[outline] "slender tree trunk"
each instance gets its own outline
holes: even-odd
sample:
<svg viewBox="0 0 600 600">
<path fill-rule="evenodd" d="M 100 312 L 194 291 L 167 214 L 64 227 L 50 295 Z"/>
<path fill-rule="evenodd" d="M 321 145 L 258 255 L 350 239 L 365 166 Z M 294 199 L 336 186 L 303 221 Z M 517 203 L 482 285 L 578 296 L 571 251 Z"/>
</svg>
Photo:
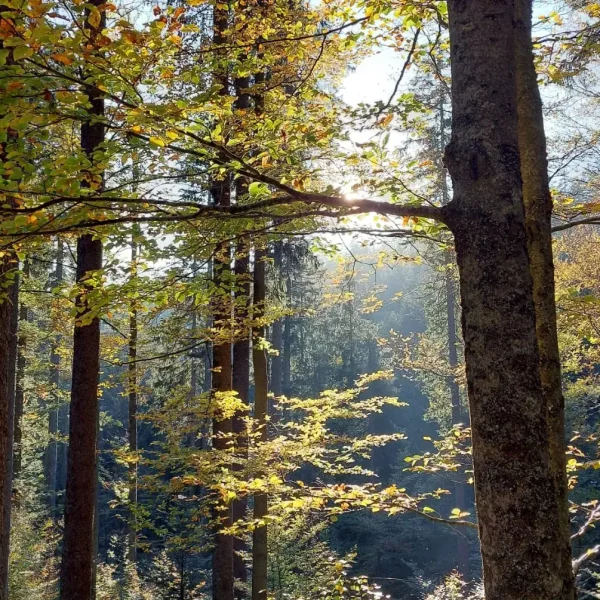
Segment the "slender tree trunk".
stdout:
<svg viewBox="0 0 600 600">
<path fill-rule="evenodd" d="M 282 393 L 287 397 L 291 396 L 291 364 L 292 342 L 292 316 L 288 314 L 284 317 L 284 321 L 282 345 Z M 288 260 L 286 272 L 286 282 L 285 286 L 286 292 L 286 302 L 288 310 L 292 308 L 292 278 L 290 265 Z"/>
<path fill-rule="evenodd" d="M 566 470 L 566 451 L 564 421 L 564 399 L 562 391 L 561 368 L 558 343 L 551 225 L 552 201 L 549 183 L 546 141 L 542 104 L 534 61 L 532 42 L 532 0 L 515 0 L 517 97 L 519 145 L 525 217 L 536 320 L 536 330 L 540 362 L 541 383 L 546 401 L 552 470 L 555 479 L 562 561 L 560 573 L 565 583 L 565 598 L 572 598 L 573 575 L 570 537 L 570 521 L 568 509 L 568 490 Z"/>
<path fill-rule="evenodd" d="M 247 245 L 238 241 L 235 254 L 236 298 L 235 309 L 238 326 L 242 333 L 233 345 L 233 362 L 232 385 L 241 402 L 247 407 L 249 403 L 250 355 L 250 334 L 247 328 L 248 308 L 251 292 L 248 249 Z M 234 576 L 236 584 L 234 595 L 236 600 L 246 599 L 247 567 L 243 555 L 248 549 L 243 538 L 237 536 L 234 540 Z M 238 469 L 243 468 L 248 458 L 248 436 L 246 420 L 247 411 L 241 411 L 234 414 L 232 426 L 239 464 Z M 250 78 L 247 76 L 236 79 L 234 83 L 236 98 L 234 105 L 237 111 L 247 111 L 251 106 L 251 97 L 249 92 Z M 233 501 L 232 516 L 234 522 L 243 520 L 246 516 L 248 500 L 244 497 Z M 238 205 L 248 193 L 246 180 L 240 177 L 236 182 L 236 201 Z"/>
<path fill-rule="evenodd" d="M 291 331 L 292 323 L 290 315 L 286 315 L 284 319 L 283 339 L 282 348 L 282 393 L 288 398 L 291 394 Z"/>
<path fill-rule="evenodd" d="M 273 348 L 277 353 L 272 357 L 271 364 L 270 390 L 273 394 L 275 400 L 283 394 L 283 358 L 282 354 L 283 348 L 283 319 L 279 318 L 272 324 L 272 344 Z M 282 275 L 283 255 L 283 240 L 277 240 L 274 244 L 274 250 L 273 254 L 274 262 L 274 277 L 279 279 Z M 275 419 L 276 410 L 271 410 L 271 416 Z"/>
<path fill-rule="evenodd" d="M 64 541 L 60 578 L 61 600 L 86 600 L 94 597 L 95 565 L 95 527 L 97 468 L 99 356 L 100 352 L 100 322 L 89 303 L 86 292 L 93 284 L 88 283 L 91 275 L 102 268 L 102 242 L 91 233 L 85 233 L 77 239 L 77 258 L 76 281 L 83 289 L 76 298 L 77 318 L 74 330 L 72 376 L 65 506 Z M 97 162 L 94 156 L 104 141 L 105 129 L 102 119 L 104 115 L 104 100 L 97 89 L 89 87 L 85 90 L 90 102 L 89 119 L 81 124 L 81 146 L 93 165 Z M 106 17 L 104 10 L 100 7 L 101 20 L 95 27 L 90 21 L 90 9 L 86 13 L 86 26 L 92 46 L 96 37 L 105 25 Z M 102 174 L 93 168 L 84 181 L 87 186 L 102 189 Z M 92 0 L 96 7 L 101 6 L 101 0 Z"/>
<path fill-rule="evenodd" d="M 213 344 L 213 405 L 213 449 L 224 452 L 228 447 L 233 425 L 231 417 L 224 417 L 220 411 L 221 396 L 232 390 L 232 346 L 228 339 L 231 316 L 231 299 L 229 287 L 226 283 L 226 272 L 230 267 L 230 244 L 226 242 L 219 245 L 214 265 L 214 282 L 217 295 L 214 311 L 214 326 L 222 338 Z M 234 584 L 233 561 L 233 536 L 220 533 L 221 529 L 230 526 L 232 517 L 230 504 L 225 510 L 214 510 L 215 532 L 212 566 L 213 580 L 213 600 L 233 600 Z M 226 206 L 230 204 L 229 180 L 228 179 L 213 188 L 213 195 L 217 205 Z"/>
<path fill-rule="evenodd" d="M 23 331 L 23 324 L 27 323 L 29 314 L 27 306 L 21 299 L 18 318 L 19 324 L 16 371 L 15 399 L 14 416 L 14 447 L 13 470 L 13 481 L 19 477 L 22 466 L 22 422 L 24 407 L 24 381 L 26 365 L 26 332 Z M 30 270 L 30 263 L 27 259 L 24 264 L 23 275 L 28 279 Z"/>
<path fill-rule="evenodd" d="M 213 392 L 213 448 L 218 451 L 227 450 L 233 426 L 232 417 L 224 417 L 220 411 L 221 395 L 232 391 L 232 344 L 228 339 L 231 335 L 230 329 L 232 316 L 231 291 L 226 274 L 231 269 L 231 250 L 229 242 L 223 242 L 217 246 L 213 268 L 213 280 L 216 293 L 216 299 L 213 312 L 214 326 L 221 338 L 213 344 L 213 372 L 212 376 Z M 215 524 L 214 547 L 212 561 L 212 590 L 213 600 L 234 600 L 233 536 L 220 533 L 221 529 L 230 526 L 232 521 L 232 508 L 229 504 L 224 510 L 214 510 L 213 519 Z M 213 40 L 218 54 L 222 55 L 219 47 L 227 43 L 226 33 L 229 26 L 229 9 L 223 5 L 219 5 L 214 8 L 213 21 Z M 213 182 L 211 193 L 216 206 L 231 206 L 231 179 L 227 177 L 223 180 Z M 221 86 L 221 96 L 229 96 L 229 70 L 225 68 L 214 74 L 215 79 Z"/>
<path fill-rule="evenodd" d="M 135 297 L 130 305 L 128 357 L 129 361 L 128 370 L 128 432 L 129 450 L 133 458 L 136 454 L 138 449 L 137 430 L 138 381 L 137 366 L 138 327 L 137 308 L 137 300 Z M 128 559 L 133 565 L 136 561 L 137 547 L 137 525 L 136 521 L 138 477 L 137 461 L 131 461 L 129 465 L 129 488 L 128 497 L 129 505 L 128 540 Z M 131 242 L 131 275 L 134 280 L 137 275 L 137 244 L 134 231 Z"/>
<path fill-rule="evenodd" d="M 98 318 L 94 318 L 87 325 L 80 322 L 90 310 L 83 294 L 77 298 L 78 308 L 81 312 L 74 330 L 73 358 L 66 487 L 64 541 L 61 574 L 61 600 L 85 600 L 92 597 L 92 587 L 94 564 L 94 518 L 96 499 L 96 464 L 100 327 Z M 83 282 L 90 272 L 98 270 L 102 267 L 102 250 L 100 241 L 88 234 L 80 237 L 77 244 L 77 282 Z"/>
<path fill-rule="evenodd" d="M 555 600 L 573 597 L 573 588 L 562 576 L 564 549 L 559 539 L 560 521 L 556 505 L 556 489 L 550 459 L 546 409 L 540 376 L 533 292 L 526 236 L 520 168 L 515 72 L 514 3 L 508 0 L 452 0 L 448 3 L 452 66 L 453 132 L 446 156 L 456 198 L 444 209 L 447 222 L 455 236 L 460 277 L 465 354 L 471 421 L 476 493 L 486 600 Z"/>
<path fill-rule="evenodd" d="M 242 244 L 238 244 L 236 251 L 235 267 L 236 283 L 236 317 L 242 332 L 241 337 L 234 342 L 233 349 L 233 388 L 243 405 L 248 406 L 250 367 L 250 348 L 249 333 L 247 329 L 248 304 L 251 292 L 250 288 L 248 250 Z M 235 593 L 236 600 L 242 600 L 246 597 L 245 586 L 247 582 L 247 568 L 242 554 L 248 550 L 243 538 L 237 537 L 234 540 L 234 577 L 241 585 L 236 586 Z M 248 460 L 248 436 L 246 420 L 247 411 L 238 411 L 233 418 L 233 431 L 235 439 L 237 459 L 240 463 L 239 468 Z M 247 496 L 233 501 L 233 522 L 242 520 L 246 517 L 247 507 Z M 237 183 L 238 193 L 246 191 L 242 181 Z"/>
<path fill-rule="evenodd" d="M 253 348 L 252 352 L 255 384 L 254 401 L 254 420 L 259 432 L 258 440 L 263 443 L 267 441 L 268 389 L 267 360 L 266 351 L 261 347 L 260 343 L 265 334 L 265 328 L 259 324 L 253 328 Z M 268 537 L 266 523 L 256 527 L 253 532 L 252 565 L 252 600 L 267 600 L 268 573 Z M 265 274 L 266 251 L 258 248 L 255 252 L 254 276 L 253 321 L 260 321 L 263 313 L 266 293 Z M 254 497 L 254 520 L 260 523 L 268 514 L 268 498 L 266 493 L 257 493 Z"/>
<path fill-rule="evenodd" d="M 50 352 L 50 381 L 52 388 L 48 414 L 48 426 L 49 442 L 44 455 L 44 468 L 48 499 L 48 505 L 53 516 L 56 516 L 56 504 L 58 480 L 58 449 L 57 436 L 59 429 L 58 419 L 60 394 L 60 357 L 58 350 L 61 336 L 53 336 Z M 63 249 L 62 240 L 58 237 L 57 242 L 56 268 L 51 280 L 54 286 L 60 285 L 63 278 Z"/>
<path fill-rule="evenodd" d="M 18 276 L 14 276 L 14 282 L 7 289 L 0 305 L 0 479 L 1 486 L 0 527 L 0 600 L 8 600 L 8 582 L 13 471 L 14 417 L 15 387 L 17 344 L 19 281 Z M 0 278 L 4 280 L 18 264 L 16 255 L 10 252 L 0 259 Z"/>
<path fill-rule="evenodd" d="M 17 346 L 18 308 L 18 276 L 14 272 L 18 267 L 18 257 L 10 246 L 0 259 L 0 282 L 3 286 L 0 290 L 0 600 L 8 600 L 8 581 L 13 469 L 14 419 L 15 385 Z M 0 161 L 5 162 L 9 145 L 15 140 L 16 134 L 8 132 L 7 141 L 0 144 Z M 10 50 L 5 63 L 9 67 L 15 63 Z M 0 4 L 0 13 L 11 11 L 9 7 Z M 14 206 L 14 198 L 8 196 L 5 201 Z M 0 39 L 0 48 L 4 48 L 4 42 Z M 0 89 L 0 93 L 6 91 L 3 84 Z M 12 284 L 6 285 L 12 280 Z"/>
<path fill-rule="evenodd" d="M 68 443 L 63 440 L 68 439 L 69 427 L 69 403 L 63 403 L 58 410 L 58 431 L 59 435 L 62 439 L 57 445 L 57 458 L 56 481 L 56 501 L 57 513 L 59 510 L 59 495 L 61 499 L 61 506 L 60 511 L 64 513 L 64 507 L 66 488 Z"/>
</svg>

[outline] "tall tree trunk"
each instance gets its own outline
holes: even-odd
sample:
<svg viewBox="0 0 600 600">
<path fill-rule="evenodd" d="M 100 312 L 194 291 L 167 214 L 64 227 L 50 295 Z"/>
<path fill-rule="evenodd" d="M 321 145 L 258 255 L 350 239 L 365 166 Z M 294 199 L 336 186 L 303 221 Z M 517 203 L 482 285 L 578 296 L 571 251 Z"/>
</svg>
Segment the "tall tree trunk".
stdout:
<svg viewBox="0 0 600 600">
<path fill-rule="evenodd" d="M 13 480 L 17 479 L 21 471 L 22 465 L 22 422 L 24 407 L 24 381 L 26 365 L 26 332 L 23 331 L 23 324 L 27 323 L 29 314 L 27 306 L 21 298 L 18 318 L 19 324 L 17 351 L 14 420 L 14 447 L 13 470 Z M 24 277 L 28 279 L 30 272 L 30 263 L 27 259 L 24 264 L 23 273 Z"/>
<path fill-rule="evenodd" d="M 217 247 L 213 270 L 213 279 L 217 293 L 217 298 L 214 310 L 214 327 L 222 337 L 213 347 L 213 390 L 214 415 L 212 424 L 213 432 L 213 449 L 222 451 L 227 449 L 233 426 L 232 417 L 224 417 L 220 412 L 221 395 L 232 391 L 232 343 L 226 339 L 230 336 L 231 308 L 231 295 L 226 273 L 230 269 L 231 257 L 231 250 L 229 242 L 223 242 Z M 232 510 L 230 505 L 221 511 L 215 509 L 213 517 L 215 525 L 214 547 L 212 561 L 212 590 L 213 600 L 234 600 L 233 546 L 233 536 L 220 533 L 222 529 L 230 526 L 232 521 Z M 229 10 L 220 6 L 214 7 L 213 40 L 217 49 L 227 42 L 226 35 L 229 25 Z M 231 182 L 228 176 L 224 180 L 214 182 L 211 192 L 216 206 L 231 206 Z M 215 78 L 221 86 L 221 95 L 225 96 L 229 95 L 229 76 L 226 67 L 223 72 L 215 73 Z"/>
<path fill-rule="evenodd" d="M 60 356 L 58 352 L 61 337 L 54 334 L 50 351 L 50 383 L 52 388 L 48 414 L 48 426 L 49 442 L 44 455 L 44 469 L 49 509 L 54 517 L 56 514 L 56 502 L 58 487 L 58 449 L 57 436 L 59 429 L 58 419 L 60 395 Z M 62 240 L 58 237 L 57 242 L 56 269 L 51 279 L 53 287 L 61 284 L 63 277 L 63 249 Z M 51 331 L 55 331 L 54 325 Z"/>
<path fill-rule="evenodd" d="M 562 547 L 561 575 L 565 583 L 565 589 L 572 589 L 573 572 L 570 539 L 570 521 L 568 509 L 568 490 L 566 470 L 566 451 L 564 421 L 564 400 L 562 389 L 560 357 L 558 343 L 551 225 L 552 211 L 552 200 L 549 183 L 546 141 L 542 104 L 535 67 L 532 43 L 532 0 L 515 0 L 518 134 L 525 217 L 536 320 L 536 330 L 540 362 L 540 373 L 542 386 L 547 405 L 548 431 L 550 444 L 551 464 L 555 481 L 560 540 Z M 570 597 L 571 591 L 564 597 Z"/>
<path fill-rule="evenodd" d="M 272 345 L 276 353 L 272 358 L 271 363 L 271 367 L 270 390 L 273 394 L 275 401 L 283 394 L 283 358 L 282 354 L 283 348 L 283 319 L 279 318 L 272 324 Z M 273 256 L 274 278 L 281 278 L 282 274 L 283 258 L 283 241 L 280 239 L 274 242 L 274 249 Z M 271 417 L 275 418 L 276 410 L 271 410 Z"/>
<path fill-rule="evenodd" d="M 263 443 L 267 441 L 268 391 L 267 360 L 266 351 L 260 346 L 265 334 L 265 327 L 259 324 L 253 328 L 253 339 L 252 352 L 255 384 L 254 399 L 254 416 L 255 424 L 259 431 L 258 440 Z M 267 600 L 268 573 L 268 540 L 266 523 L 258 526 L 253 530 L 252 567 L 252 600 Z M 260 321 L 264 312 L 264 306 L 266 293 L 265 268 L 266 252 L 262 249 L 256 249 L 255 254 L 254 272 L 253 321 Z M 257 493 L 254 497 L 254 518 L 258 523 L 268 515 L 268 498 L 266 493 Z"/>
<path fill-rule="evenodd" d="M 236 283 L 236 317 L 242 332 L 241 337 L 234 342 L 233 349 L 233 373 L 232 378 L 233 388 L 242 403 L 247 407 L 249 400 L 250 356 L 249 333 L 247 329 L 248 304 L 251 292 L 250 288 L 248 250 L 239 242 L 236 251 L 235 267 Z M 242 538 L 236 537 L 234 541 L 234 579 L 242 585 L 236 586 L 235 593 L 236 600 L 242 600 L 246 597 L 245 588 L 247 581 L 247 567 L 242 555 L 248 549 Z M 248 460 L 248 435 L 246 421 L 247 411 L 238 411 L 233 418 L 233 431 L 235 438 L 237 459 L 240 463 L 239 468 Z M 246 517 L 247 507 L 247 496 L 233 501 L 233 522 L 242 520 Z M 244 183 L 238 180 L 237 186 L 238 192 L 245 192 Z"/>
<path fill-rule="evenodd" d="M 69 441 L 67 457 L 64 540 L 61 574 L 61 600 L 85 600 L 92 597 L 92 587 L 94 564 L 94 518 L 96 499 L 96 461 L 100 327 L 98 318 L 94 318 L 87 324 L 80 323 L 89 311 L 85 294 L 80 294 L 77 299 L 78 317 L 74 332 L 72 379 L 69 424 Z M 83 283 L 91 272 L 99 270 L 102 265 L 102 243 L 87 234 L 79 237 L 77 244 L 77 281 Z"/>
<path fill-rule="evenodd" d="M 288 398 L 291 394 L 291 332 L 292 322 L 290 314 L 284 317 L 284 322 L 282 346 L 282 393 Z"/>
<path fill-rule="evenodd" d="M 0 259 L 0 282 L 2 286 L 0 296 L 0 600 L 8 600 L 8 582 L 13 466 L 15 379 L 16 371 L 18 312 L 18 276 L 14 272 L 18 267 L 18 257 L 10 246 Z M 8 132 L 7 141 L 0 143 L 0 161 L 5 162 L 9 145 L 16 139 L 16 134 Z M 9 68 L 15 63 L 10 50 L 5 63 Z M 0 13 L 8 12 L 11 8 L 0 4 Z M 5 201 L 14 206 L 14 198 L 8 196 Z M 0 93 L 4 93 L 5 89 L 3 84 L 0 88 Z M 4 42 L 0 39 L 0 48 L 4 48 Z M 12 280 L 12 284 L 6 285 Z"/>
<path fill-rule="evenodd" d="M 573 598 L 573 587 L 562 576 L 564 549 L 559 539 L 560 521 L 556 506 L 556 488 L 550 459 L 546 409 L 540 376 L 533 292 L 526 236 L 520 168 L 515 70 L 514 3 L 508 0 L 452 0 L 448 3 L 452 66 L 453 132 L 446 156 L 456 198 L 444 208 L 447 222 L 455 236 L 461 287 L 462 313 L 472 434 L 476 497 L 483 563 L 486 600 L 553 600 Z"/>
<path fill-rule="evenodd" d="M 242 332 L 233 345 L 233 362 L 232 385 L 243 405 L 247 407 L 249 403 L 250 355 L 250 334 L 247 328 L 248 308 L 251 292 L 251 285 L 249 265 L 249 248 L 240 240 L 236 245 L 234 270 L 235 274 L 236 296 L 235 309 L 237 323 Z M 247 567 L 243 555 L 247 550 L 247 546 L 243 538 L 237 536 L 234 540 L 234 577 L 236 584 L 234 594 L 236 600 L 246 599 Z M 247 411 L 239 411 L 234 415 L 232 426 L 239 464 L 238 469 L 242 468 L 248 457 L 248 434 L 246 421 Z M 247 111 L 251 106 L 251 97 L 249 92 L 250 78 L 246 76 L 237 78 L 234 83 L 236 98 L 234 106 L 237 111 Z M 244 497 L 234 500 L 232 508 L 233 523 L 242 520 L 246 517 L 248 500 Z M 248 192 L 247 181 L 243 178 L 238 178 L 235 183 L 236 195 L 236 203 L 240 204 Z"/>
<path fill-rule="evenodd" d="M 134 296 L 130 306 L 128 356 L 129 363 L 128 368 L 128 434 L 129 450 L 133 458 L 136 454 L 138 449 L 137 430 L 138 381 L 137 366 L 138 327 L 137 308 L 137 300 Z M 128 494 L 129 510 L 128 533 L 128 559 L 133 565 L 136 561 L 137 547 L 137 525 L 136 521 L 138 477 L 137 460 L 132 460 L 129 464 L 129 490 Z M 135 238 L 136 233 L 134 229 L 131 241 L 131 276 L 134 280 L 137 276 L 137 242 Z"/>
<path fill-rule="evenodd" d="M 93 285 L 90 281 L 92 274 L 102 268 L 102 242 L 91 233 L 85 233 L 77 239 L 77 251 L 76 281 L 83 288 L 76 299 L 77 317 L 74 330 L 73 355 L 65 504 L 64 541 L 60 578 L 61 600 L 87 600 L 94 597 L 95 565 L 95 529 L 97 466 L 99 360 L 100 350 L 100 319 L 94 315 L 86 293 Z M 87 87 L 85 91 L 90 102 L 89 117 L 81 126 L 81 146 L 92 164 L 92 168 L 83 183 L 87 186 L 101 189 L 103 176 L 94 166 L 97 162 L 95 155 L 104 141 L 105 133 L 104 118 L 104 99 L 96 87 Z M 90 20 L 91 10 L 86 9 L 86 28 L 89 33 L 89 42 L 93 46 L 96 38 L 105 26 L 106 16 L 101 0 L 92 0 L 93 5 L 100 8 L 100 22 L 95 25 Z"/>
<path fill-rule="evenodd" d="M 230 336 L 231 306 L 231 298 L 226 271 L 230 269 L 230 250 L 229 242 L 220 243 L 215 258 L 213 279 L 216 292 L 216 300 L 214 308 L 214 326 L 220 338 L 213 346 L 213 423 L 213 449 L 224 452 L 228 447 L 233 425 L 231 417 L 225 417 L 221 414 L 220 407 L 222 395 L 232 391 L 232 344 L 226 339 Z M 214 510 L 215 532 L 212 566 L 213 580 L 213 600 L 233 600 L 234 585 L 233 562 L 233 536 L 220 533 L 221 529 L 230 526 L 232 517 L 230 505 L 224 510 Z M 216 206 L 228 206 L 230 202 L 229 178 L 215 185 L 212 191 Z"/>
<path fill-rule="evenodd" d="M 8 600 L 8 582 L 13 471 L 14 417 L 16 362 L 17 351 L 19 280 L 18 275 L 14 276 L 14 282 L 7 289 L 0 305 L 0 479 L 1 486 L 0 527 L 0 600 Z M 10 252 L 0 259 L 0 278 L 5 279 L 19 265 L 15 253 Z"/>
<path fill-rule="evenodd" d="M 213 367 L 212 374 L 214 413 L 212 425 L 213 433 L 213 449 L 222 451 L 227 449 L 233 425 L 231 417 L 225 418 L 220 412 L 221 395 L 232 391 L 232 345 L 229 341 L 232 309 L 231 302 L 231 291 L 228 283 L 227 273 L 230 269 L 231 257 L 231 248 L 229 242 L 224 242 L 217 245 L 213 267 L 213 280 L 216 292 L 216 300 L 213 312 L 214 327 L 222 337 L 213 346 Z M 220 533 L 221 529 L 230 526 L 232 521 L 232 510 L 230 505 L 223 511 L 215 510 L 213 516 L 215 526 L 214 547 L 212 561 L 212 588 L 213 600 L 233 600 L 234 595 L 233 548 L 233 536 Z M 224 4 L 214 7 L 213 22 L 213 40 L 218 54 L 223 55 L 219 48 L 227 42 L 226 32 L 229 26 L 229 10 Z M 231 206 L 231 181 L 228 176 L 223 180 L 213 182 L 211 193 L 216 206 Z M 221 85 L 221 96 L 229 96 L 229 75 L 227 67 L 214 74 L 216 82 Z"/>
<path fill-rule="evenodd" d="M 292 341 L 292 316 L 288 314 L 284 317 L 282 347 L 282 393 L 288 398 L 291 394 L 291 363 Z M 288 260 L 285 276 L 286 303 L 288 311 L 292 306 L 292 283 L 291 268 Z"/>
</svg>

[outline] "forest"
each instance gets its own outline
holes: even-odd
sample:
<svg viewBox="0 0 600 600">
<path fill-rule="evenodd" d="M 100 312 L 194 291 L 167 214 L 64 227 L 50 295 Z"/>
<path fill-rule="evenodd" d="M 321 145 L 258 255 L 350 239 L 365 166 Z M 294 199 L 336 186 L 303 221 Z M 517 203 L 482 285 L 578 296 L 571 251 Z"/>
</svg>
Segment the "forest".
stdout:
<svg viewBox="0 0 600 600">
<path fill-rule="evenodd" d="M 0 600 L 600 600 L 600 2 L 576 0 L 0 0 Z"/>
</svg>

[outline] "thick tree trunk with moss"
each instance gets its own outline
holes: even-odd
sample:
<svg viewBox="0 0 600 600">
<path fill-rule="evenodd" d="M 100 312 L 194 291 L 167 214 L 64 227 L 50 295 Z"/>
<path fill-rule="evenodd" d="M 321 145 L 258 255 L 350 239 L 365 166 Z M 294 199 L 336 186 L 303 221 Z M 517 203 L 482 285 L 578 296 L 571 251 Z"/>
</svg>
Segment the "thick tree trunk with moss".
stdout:
<svg viewBox="0 0 600 600">
<path fill-rule="evenodd" d="M 454 188 L 454 199 L 444 210 L 448 223 L 455 236 L 461 286 L 462 313 L 473 446 L 476 497 L 487 600 L 555 600 L 573 597 L 572 582 L 564 579 L 562 572 L 565 549 L 559 537 L 560 519 L 556 507 L 556 489 L 549 449 L 550 443 L 539 363 L 532 281 L 530 272 L 519 159 L 514 21 L 514 2 L 507 0 L 451 0 L 449 6 L 452 69 L 453 129 L 446 156 Z"/>
<path fill-rule="evenodd" d="M 525 217 L 536 320 L 536 329 L 540 362 L 541 383 L 546 401 L 552 470 L 557 490 L 556 497 L 560 531 L 560 540 L 563 546 L 561 574 L 566 583 L 573 578 L 570 538 L 570 521 L 568 509 L 568 490 L 566 470 L 566 450 L 564 424 L 564 400 L 562 389 L 560 356 L 558 344 L 551 223 L 552 211 L 552 199 L 549 185 L 546 140 L 542 104 L 534 61 L 532 42 L 532 0 L 515 0 L 516 12 L 516 45 L 518 130 Z M 572 588 L 572 582 L 567 587 Z"/>
<path fill-rule="evenodd" d="M 98 317 L 90 314 L 93 310 L 88 301 L 86 288 L 91 288 L 95 285 L 89 282 L 91 276 L 102 267 L 102 242 L 91 233 L 85 233 L 77 239 L 76 281 L 82 289 L 76 300 L 77 317 L 74 330 L 69 435 L 65 500 L 64 540 L 60 578 L 60 600 L 88 600 L 95 596 L 95 548 L 94 537 L 96 501 L 98 417 L 98 399 L 100 340 L 100 321 Z M 105 139 L 104 112 L 104 100 L 99 90 L 91 87 L 85 90 L 90 102 L 89 117 L 81 126 L 81 146 L 92 164 L 92 168 L 83 183 L 85 187 L 93 186 L 101 190 L 103 175 L 94 165 L 98 162 L 95 156 Z M 101 18 L 99 24 L 91 24 L 89 17 L 91 12 L 88 8 L 86 25 L 91 45 L 106 23 L 105 12 L 101 10 Z M 94 0 L 95 6 L 100 6 L 100 0 Z"/>
<path fill-rule="evenodd" d="M 267 442 L 268 388 L 267 361 L 266 351 L 260 346 L 265 334 L 265 327 L 258 324 L 253 328 L 253 351 L 252 351 L 255 387 L 254 398 L 254 420 L 259 432 L 258 438 L 259 442 Z M 253 534 L 252 563 L 252 600 L 267 600 L 268 571 L 268 533 L 266 523 L 254 528 Z M 266 294 L 265 265 L 266 254 L 264 250 L 258 248 L 255 253 L 254 276 L 254 304 L 253 319 L 260 321 L 263 314 Z M 266 493 L 257 493 L 254 497 L 254 520 L 260 522 L 268 513 L 268 498 Z"/>
</svg>

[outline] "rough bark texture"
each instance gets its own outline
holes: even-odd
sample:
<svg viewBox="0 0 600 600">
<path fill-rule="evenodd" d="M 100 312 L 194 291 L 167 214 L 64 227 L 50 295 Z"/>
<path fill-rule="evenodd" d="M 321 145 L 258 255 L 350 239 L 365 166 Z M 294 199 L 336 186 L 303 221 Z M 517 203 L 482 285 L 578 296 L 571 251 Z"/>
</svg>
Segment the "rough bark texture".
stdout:
<svg viewBox="0 0 600 600">
<path fill-rule="evenodd" d="M 562 391 L 561 368 L 557 334 L 554 274 L 551 225 L 552 199 L 549 185 L 546 140 L 542 104 L 535 67 L 531 35 L 532 25 L 532 0 L 515 0 L 517 97 L 519 145 L 528 248 L 533 287 L 537 339 L 540 358 L 540 376 L 547 407 L 548 426 L 552 467 L 555 480 L 562 552 L 561 574 L 565 582 L 564 598 L 573 598 L 573 575 L 570 536 L 570 521 L 568 509 L 568 491 L 566 469 L 566 450 L 564 424 L 564 399 Z"/>
<path fill-rule="evenodd" d="M 259 441 L 267 442 L 268 387 L 267 364 L 266 351 L 260 347 L 260 340 L 265 336 L 264 326 L 258 326 L 253 329 L 253 348 L 252 352 L 255 384 L 254 403 L 254 417 L 256 426 L 259 430 Z M 267 545 L 268 537 L 267 526 L 263 525 L 255 528 L 253 532 L 252 565 L 252 600 L 267 600 L 268 569 L 268 550 Z M 261 249 L 257 249 L 255 253 L 254 278 L 254 310 L 253 319 L 260 319 L 263 312 L 266 293 L 265 276 L 265 265 L 266 253 Z M 257 493 L 254 497 L 254 519 L 260 521 L 268 514 L 268 498 L 266 493 Z"/>
<path fill-rule="evenodd" d="M 75 300 L 78 314 L 74 330 L 69 435 L 65 500 L 64 542 L 60 578 L 61 600 L 87 600 L 94 597 L 95 567 L 95 521 L 97 466 L 98 408 L 99 359 L 100 351 L 100 322 L 97 317 L 89 318 L 90 306 L 84 290 Z M 104 115 L 104 100 L 96 88 L 87 88 L 86 93 L 90 101 L 89 119 L 81 124 L 81 146 L 94 166 L 95 160 L 94 155 L 104 141 L 105 129 L 102 119 Z M 102 268 L 102 242 L 89 233 L 79 236 L 77 243 L 76 280 L 85 290 L 90 274 Z M 87 26 L 91 44 L 105 25 L 105 12 L 101 10 L 100 23 L 94 26 L 87 20 Z M 84 180 L 84 185 L 102 185 L 102 174 L 93 169 Z M 101 6 L 101 0 L 92 0 L 96 6 Z"/>
<path fill-rule="evenodd" d="M 66 486 L 64 540 L 60 581 L 61 587 L 61 600 L 86 600 L 92 597 L 92 586 L 94 566 L 94 524 L 96 476 L 96 459 L 100 328 L 99 319 L 95 318 L 88 324 L 76 324 L 74 331 L 73 357 Z M 88 234 L 79 237 L 77 244 L 77 281 L 82 282 L 90 272 L 100 269 L 102 265 L 102 249 L 100 241 Z M 80 295 L 77 300 L 80 321 L 87 309 L 85 295 Z"/>
<path fill-rule="evenodd" d="M 555 485 L 550 459 L 546 409 L 540 376 L 532 282 L 530 273 L 518 151 L 515 44 L 514 33 L 514 2 L 507 0 L 451 0 L 449 6 L 452 70 L 453 132 L 446 156 L 456 198 L 444 209 L 447 222 L 455 236 L 460 277 L 467 380 L 471 419 L 476 495 L 486 596 L 486 600 L 552 600 L 571 597 L 561 573 L 564 549 L 559 542 L 559 516 L 556 509 Z"/>
<path fill-rule="evenodd" d="M 228 439 L 232 432 L 232 417 L 223 418 L 219 411 L 219 393 L 226 393 L 232 391 L 232 344 L 228 341 L 221 340 L 213 346 L 213 393 L 214 416 L 212 425 L 213 431 L 213 447 L 217 450 L 225 450 L 228 445 Z M 212 565 L 213 581 L 213 600 L 232 600 L 234 587 L 233 562 L 233 536 L 219 534 L 220 529 L 231 525 L 231 505 L 224 511 L 214 511 L 215 535 Z M 227 329 L 230 325 L 231 307 L 228 290 L 219 294 L 214 311 L 214 325 L 217 330 Z M 215 258 L 213 279 L 217 290 L 222 286 L 225 271 L 230 268 L 229 244 L 227 242 L 218 249 L 219 258 Z M 213 195 L 218 204 L 222 206 L 229 205 L 230 201 L 229 181 L 228 180 L 213 188 Z"/>
</svg>

